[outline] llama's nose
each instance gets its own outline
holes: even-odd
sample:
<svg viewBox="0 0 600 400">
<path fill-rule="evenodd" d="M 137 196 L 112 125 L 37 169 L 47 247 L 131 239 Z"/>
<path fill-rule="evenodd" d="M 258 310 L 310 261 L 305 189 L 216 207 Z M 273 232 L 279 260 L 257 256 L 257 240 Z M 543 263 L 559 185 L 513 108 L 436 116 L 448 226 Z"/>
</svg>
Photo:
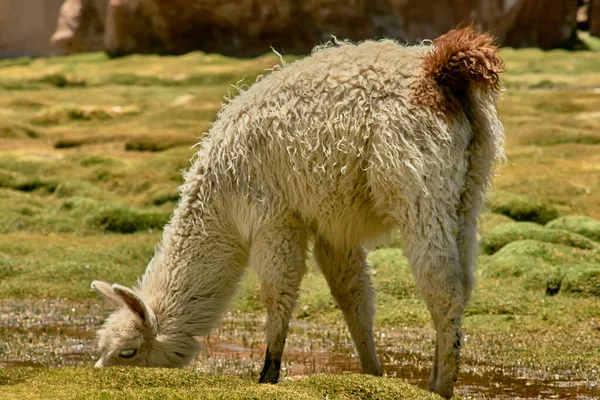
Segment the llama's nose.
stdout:
<svg viewBox="0 0 600 400">
<path fill-rule="evenodd" d="M 97 368 L 104 367 L 103 362 L 103 358 L 100 358 L 95 364 L 94 366 Z"/>
</svg>

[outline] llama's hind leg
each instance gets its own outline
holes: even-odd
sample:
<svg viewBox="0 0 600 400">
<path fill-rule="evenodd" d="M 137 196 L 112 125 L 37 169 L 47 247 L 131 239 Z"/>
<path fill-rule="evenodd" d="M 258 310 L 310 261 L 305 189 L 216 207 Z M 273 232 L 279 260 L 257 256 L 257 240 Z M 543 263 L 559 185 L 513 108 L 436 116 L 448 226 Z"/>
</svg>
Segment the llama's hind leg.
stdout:
<svg viewBox="0 0 600 400">
<path fill-rule="evenodd" d="M 369 275 L 367 271 L 366 253 L 362 248 L 358 247 L 343 249 L 336 248 L 323 238 L 316 238 L 314 250 L 315 258 L 328 283 L 332 294 L 338 305 L 342 311 L 353 340 L 356 346 L 364 373 L 378 376 L 382 374 L 380 364 L 376 352 L 373 330 L 373 322 L 375 310 L 374 303 L 374 293 Z"/>
<path fill-rule="evenodd" d="M 252 247 L 251 262 L 256 268 L 261 284 L 261 297 L 267 309 L 267 320 L 266 325 L 267 347 L 264 365 L 259 379 L 259 383 L 276 383 L 279 379 L 282 356 L 291 316 L 296 303 L 299 287 L 306 270 L 306 230 L 302 227 L 271 227 L 262 229 L 256 236 Z"/>
<path fill-rule="evenodd" d="M 452 396 L 459 368 L 461 341 L 461 320 L 466 304 L 465 299 L 464 276 L 459 261 L 457 245 L 455 234 L 457 227 L 456 214 L 454 210 L 448 211 L 438 204 L 419 204 L 418 210 L 408 220 L 404 228 L 405 250 L 419 290 L 424 297 L 433 320 L 436 331 L 436 344 L 433 367 L 428 388 L 444 397 L 448 398 Z"/>
</svg>

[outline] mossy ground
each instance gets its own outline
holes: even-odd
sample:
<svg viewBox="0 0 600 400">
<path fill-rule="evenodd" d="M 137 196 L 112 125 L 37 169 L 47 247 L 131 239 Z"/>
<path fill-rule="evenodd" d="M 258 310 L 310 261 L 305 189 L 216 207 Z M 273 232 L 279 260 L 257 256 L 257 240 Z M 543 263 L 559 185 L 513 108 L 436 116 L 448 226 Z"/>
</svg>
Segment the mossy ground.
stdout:
<svg viewBox="0 0 600 400">
<path fill-rule="evenodd" d="M 283 400 L 320 399 L 327 398 L 332 400 L 371 399 L 385 400 L 400 399 L 435 399 L 439 397 L 401 381 L 360 375 L 317 376 L 282 382 L 277 385 L 260 385 L 250 380 L 231 377 L 207 377 L 191 371 L 129 368 L 110 368 L 99 371 L 86 368 L 63 368 L 52 370 L 26 369 L 0 370 L 0 396 L 7 400 L 36 399 L 153 399 L 220 399 L 224 400 L 247 399 L 279 399 Z"/>
<path fill-rule="evenodd" d="M 94 278 L 131 285 L 150 259 L 161 229 L 179 198 L 177 188 L 195 150 L 190 146 L 200 139 L 218 112 L 224 95 L 246 75 L 245 85 L 279 61 L 273 54 L 251 60 L 238 60 L 195 52 L 179 57 L 133 56 L 112 60 L 99 53 L 32 60 L 0 61 L 0 299 L 60 298 L 75 302 L 97 302 L 87 288 Z M 484 365 L 546 379 L 560 373 L 572 380 L 598 380 L 600 350 L 600 254 L 590 243 L 597 243 L 600 214 L 600 69 L 600 53 L 504 49 L 507 71 L 503 76 L 507 90 L 498 107 L 506 129 L 508 163 L 500 168 L 480 229 L 484 243 L 496 243 L 493 250 L 479 258 L 478 283 L 464 321 L 467 340 L 464 350 L 468 369 Z M 429 357 L 432 352 L 430 317 L 415 288 L 397 236 L 393 236 L 370 254 L 374 284 L 378 293 L 376 323 L 379 330 L 404 329 L 427 333 L 410 343 L 414 351 Z M 87 370 L 42 371 L 22 373 L 29 378 L 17 379 L 21 371 L 2 371 L 3 383 L 22 382 L 0 388 L 2 398 L 11 393 L 41 395 L 64 386 L 65 398 L 81 398 L 77 392 L 101 396 L 96 382 L 105 382 L 106 396 L 117 395 L 108 372 L 96 375 Z M 342 325 L 341 317 L 318 270 L 311 263 L 294 317 L 302 323 Z M 233 312 L 262 315 L 256 278 L 250 271 L 232 308 Z M 321 395 L 318 378 L 314 379 L 281 385 L 281 389 L 256 388 L 257 397 L 294 387 L 302 396 Z M 217 383 L 255 388 L 249 381 L 217 380 L 191 383 L 192 388 L 179 388 L 170 395 L 184 397 Z M 384 387 L 384 379 L 357 383 Z M 164 379 L 149 371 L 148 381 Z M 514 220 L 548 225 L 518 225 Z M 338 384 L 353 386 L 344 377 Z M 131 376 L 143 377 L 144 372 L 134 371 Z M 86 388 L 87 378 L 96 383 Z M 137 394 L 117 392 L 131 398 Z M 388 345 L 403 347 L 402 341 Z"/>
</svg>

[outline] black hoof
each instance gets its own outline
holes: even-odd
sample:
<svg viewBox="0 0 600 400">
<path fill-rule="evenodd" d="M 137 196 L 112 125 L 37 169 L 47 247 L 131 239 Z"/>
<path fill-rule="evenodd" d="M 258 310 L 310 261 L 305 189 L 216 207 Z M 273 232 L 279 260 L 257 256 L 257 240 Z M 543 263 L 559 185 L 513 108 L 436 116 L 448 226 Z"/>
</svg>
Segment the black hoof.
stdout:
<svg viewBox="0 0 600 400">
<path fill-rule="evenodd" d="M 267 348 L 264 366 L 259 378 L 259 383 L 265 383 L 276 384 L 279 378 L 281 362 L 280 358 L 273 357 Z"/>
</svg>

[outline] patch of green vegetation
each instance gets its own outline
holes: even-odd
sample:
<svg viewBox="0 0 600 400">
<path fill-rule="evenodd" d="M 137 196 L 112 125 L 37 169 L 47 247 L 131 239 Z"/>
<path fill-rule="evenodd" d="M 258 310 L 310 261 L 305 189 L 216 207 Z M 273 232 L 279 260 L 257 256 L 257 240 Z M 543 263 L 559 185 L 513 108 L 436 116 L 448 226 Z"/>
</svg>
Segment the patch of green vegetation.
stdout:
<svg viewBox="0 0 600 400">
<path fill-rule="evenodd" d="M 20 58 L 4 59 L 0 59 L 0 69 L 5 68 L 17 66 L 28 66 L 32 61 L 32 59 L 28 57 L 18 57 Z"/>
<path fill-rule="evenodd" d="M 575 271 L 571 274 L 564 276 L 561 290 L 567 293 L 587 295 L 592 295 L 600 298 L 600 267 L 597 265 L 586 265 L 588 266 L 583 266 Z"/>
<path fill-rule="evenodd" d="M 574 52 L 563 50 L 544 51 L 539 49 L 518 50 L 505 47 L 502 51 L 502 56 L 507 65 L 507 71 L 501 76 L 504 84 L 517 89 L 528 86 L 536 82 L 547 80 L 562 84 L 575 86 L 582 85 L 593 85 L 598 83 L 600 76 L 596 64 L 600 54 L 593 52 Z"/>
<path fill-rule="evenodd" d="M 563 230 L 573 232 L 586 237 L 597 242 L 600 242 L 600 221 L 590 217 L 584 216 L 564 216 L 551 221 L 545 225 L 547 228 Z"/>
<path fill-rule="evenodd" d="M 34 369 L 12 368 L 0 370 L 0 393 L 3 399 L 11 400 L 22 399 L 107 399 L 111 398 L 128 399 L 276 399 L 286 400 L 327 398 L 332 400 L 369 399 L 435 399 L 439 397 L 398 379 L 372 377 L 364 375 L 317 376 L 282 382 L 276 385 L 257 384 L 249 379 L 243 379 L 232 377 L 211 377 L 202 375 L 194 371 L 166 369 L 114 368 L 93 369 L 85 368 Z"/>
<path fill-rule="evenodd" d="M 166 203 L 171 203 L 169 202 L 176 203 L 179 199 L 179 192 L 176 190 L 168 190 L 164 189 L 156 192 L 152 196 L 151 200 L 152 204 L 156 206 L 160 206 Z"/>
<path fill-rule="evenodd" d="M 530 85 L 529 84 L 529 89 L 553 89 L 564 88 L 568 87 L 566 84 L 562 83 L 558 83 L 548 79 L 544 79 L 537 82 Z"/>
<path fill-rule="evenodd" d="M 483 212 L 480 216 L 480 221 L 478 225 L 479 232 L 483 237 L 498 226 L 510 223 L 516 222 L 511 218 L 504 215 L 491 212 Z"/>
<path fill-rule="evenodd" d="M 169 78 L 161 78 L 150 76 L 146 76 L 130 73 L 132 74 L 117 74 L 106 77 L 100 84 L 128 85 L 141 86 L 173 86 L 177 87 L 186 86 L 207 86 L 228 84 L 232 84 L 239 80 L 238 75 L 231 73 L 209 73 L 183 74 L 175 75 Z M 256 75 L 249 78 L 254 79 Z"/>
<path fill-rule="evenodd" d="M 171 135 L 146 135 L 142 136 L 138 136 L 128 139 L 125 144 L 125 150 L 130 151 L 140 151 L 157 152 L 180 146 L 192 146 L 198 142 L 198 139 L 192 136 L 177 135 L 179 136 Z"/>
<path fill-rule="evenodd" d="M 65 137 L 58 140 L 54 143 L 54 148 L 59 149 L 65 149 L 79 147 L 86 145 L 99 144 L 118 141 L 123 140 L 123 136 L 113 135 L 77 135 L 79 136 Z"/>
<path fill-rule="evenodd" d="M 369 260 L 373 266 L 374 279 L 379 293 L 384 294 L 396 299 L 405 298 L 412 298 L 416 297 L 416 291 L 414 281 L 406 259 L 400 249 L 389 249 L 385 250 L 381 250 L 370 253 Z"/>
<path fill-rule="evenodd" d="M 72 86 L 81 87 L 86 85 L 86 82 L 84 80 L 66 76 L 63 74 L 58 73 L 46 75 L 34 80 L 36 82 L 38 82 L 52 85 L 59 88 L 63 88 L 68 86 Z"/>
<path fill-rule="evenodd" d="M 89 223 L 94 226 L 98 226 L 108 232 L 125 233 L 125 234 L 140 231 L 144 231 L 154 229 L 162 230 L 168 222 L 170 217 L 170 213 L 163 213 L 144 211 L 127 206 L 119 206 L 102 209 L 90 217 Z"/>
<path fill-rule="evenodd" d="M 140 108 L 136 106 L 114 106 L 110 107 L 89 105 L 89 106 L 64 105 L 62 106 L 41 111 L 30 121 L 34 124 L 39 125 L 50 125 L 63 124 L 70 121 L 81 121 L 106 120 L 120 117 L 124 117 L 136 115 L 141 112 Z"/>
<path fill-rule="evenodd" d="M 33 127 L 26 123 L 12 123 L 6 122 L 0 119 L 0 138 L 16 139 L 25 138 L 36 139 L 42 136 L 39 130 Z"/>
<path fill-rule="evenodd" d="M 24 176 L 14 173 L 7 173 L 0 170 L 0 188 L 7 188 L 24 192 L 30 192 L 42 189 L 49 193 L 53 193 L 56 189 L 58 185 L 58 182 L 51 180 L 42 179 L 38 177 Z"/>
<path fill-rule="evenodd" d="M 17 268 L 8 256 L 1 254 L 0 255 L 0 281 L 14 276 L 18 274 L 17 269 Z"/>
<path fill-rule="evenodd" d="M 88 156 L 84 155 L 75 155 L 71 158 L 74 162 L 78 162 L 82 166 L 87 167 L 100 166 L 113 167 L 122 166 L 123 163 L 111 158 L 95 155 Z"/>
<path fill-rule="evenodd" d="M 158 234 L 139 234 L 129 235 L 127 239 L 116 241 L 115 237 L 107 235 L 79 236 L 68 234 L 31 234 L 9 233 L 4 235 L 0 245 L 0 267 L 5 275 L 0 281 L 0 298 L 48 297 L 78 299 L 94 297 L 89 288 L 91 280 L 98 279 L 132 285 L 141 274 L 152 257 L 155 246 L 159 239 Z"/>
<path fill-rule="evenodd" d="M 516 221 L 530 221 L 540 224 L 544 224 L 558 217 L 558 211 L 550 205 L 544 202 L 535 200 L 527 196 L 519 195 L 512 193 L 496 191 L 492 193 L 489 202 L 489 208 L 492 212 L 504 215 Z"/>
<path fill-rule="evenodd" d="M 539 110 L 546 112 L 555 113 L 576 113 L 584 111 L 585 109 L 584 107 L 572 101 L 558 99 L 554 99 L 554 101 L 542 101 L 535 104 L 534 107 Z"/>
<path fill-rule="evenodd" d="M 562 244 L 573 247 L 583 249 L 593 249 L 599 246 L 591 240 L 581 235 L 565 230 L 548 228 L 538 224 L 529 222 L 515 222 L 517 223 L 504 224 L 497 227 L 483 237 L 481 244 L 483 251 L 488 254 L 493 254 L 509 243 L 520 240 L 534 240 L 551 243 Z"/>
<path fill-rule="evenodd" d="M 505 279 L 517 279 L 525 289 L 538 291 L 542 290 L 549 295 L 564 293 L 597 296 L 600 290 L 598 278 L 600 271 L 600 253 L 599 249 L 588 250 L 571 247 L 560 244 L 549 243 L 533 240 L 519 240 L 508 244 L 492 256 L 486 259 L 482 268 L 482 276 L 487 277 Z"/>
</svg>

